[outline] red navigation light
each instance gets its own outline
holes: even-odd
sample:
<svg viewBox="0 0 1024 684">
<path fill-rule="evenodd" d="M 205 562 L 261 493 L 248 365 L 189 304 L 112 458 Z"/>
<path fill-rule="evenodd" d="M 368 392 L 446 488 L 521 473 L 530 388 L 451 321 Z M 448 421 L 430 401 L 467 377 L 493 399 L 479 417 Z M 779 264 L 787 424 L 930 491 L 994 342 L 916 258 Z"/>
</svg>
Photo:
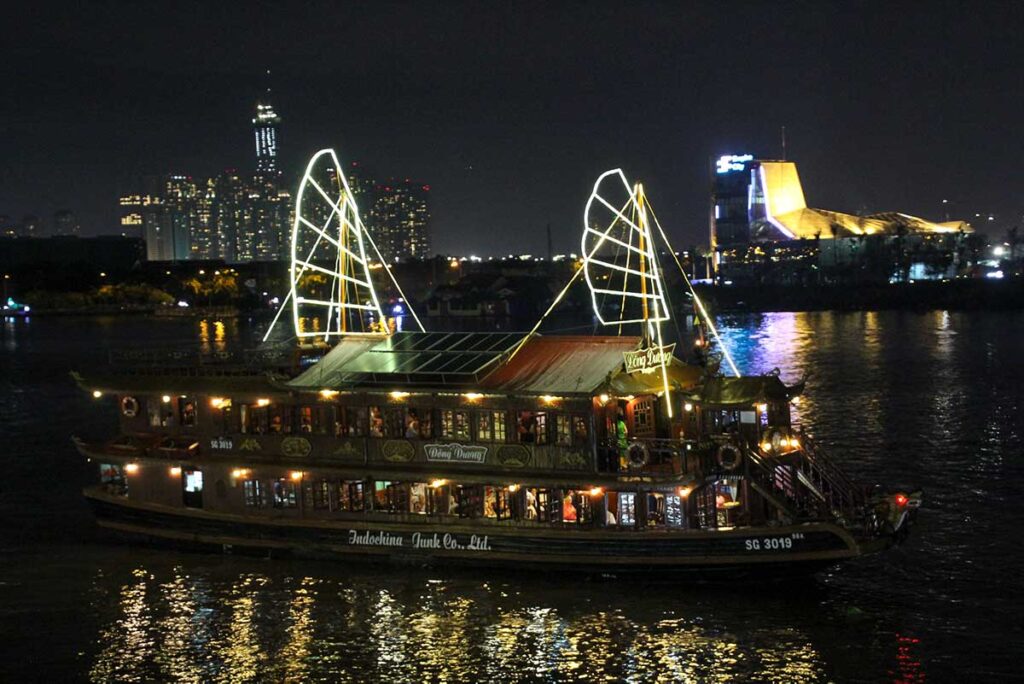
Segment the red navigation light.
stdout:
<svg viewBox="0 0 1024 684">
<path fill-rule="evenodd" d="M 895 496 L 895 501 L 897 505 L 901 507 L 907 504 L 908 500 L 907 496 L 901 493 L 900 493 Z"/>
</svg>

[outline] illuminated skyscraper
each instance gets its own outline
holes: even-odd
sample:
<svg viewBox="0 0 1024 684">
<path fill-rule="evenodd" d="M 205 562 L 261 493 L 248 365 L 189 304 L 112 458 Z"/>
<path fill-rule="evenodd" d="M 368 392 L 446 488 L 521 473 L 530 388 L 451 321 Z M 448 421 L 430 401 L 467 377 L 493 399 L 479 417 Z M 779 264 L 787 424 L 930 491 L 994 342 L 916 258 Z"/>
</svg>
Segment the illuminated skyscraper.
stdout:
<svg viewBox="0 0 1024 684">
<path fill-rule="evenodd" d="M 383 257 L 389 261 L 406 258 L 426 258 L 430 254 L 429 209 L 429 186 L 407 180 L 403 181 L 392 180 L 385 184 L 377 185 L 368 228 Z"/>
<path fill-rule="evenodd" d="M 269 88 L 265 98 L 256 104 L 256 117 L 252 120 L 255 137 L 256 149 L 256 171 L 258 175 L 269 176 L 280 174 L 278 159 L 278 132 L 281 120 L 269 102 Z"/>
</svg>

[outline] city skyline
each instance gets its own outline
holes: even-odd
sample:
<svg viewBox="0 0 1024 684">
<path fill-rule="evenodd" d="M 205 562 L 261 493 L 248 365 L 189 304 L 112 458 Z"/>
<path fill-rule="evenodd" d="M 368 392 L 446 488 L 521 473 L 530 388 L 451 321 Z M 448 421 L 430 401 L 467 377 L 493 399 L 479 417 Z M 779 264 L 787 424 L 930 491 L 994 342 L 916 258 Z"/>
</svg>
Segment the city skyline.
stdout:
<svg viewBox="0 0 1024 684">
<path fill-rule="evenodd" d="M 573 6 L 512 5 L 487 11 L 465 4 L 426 9 L 402 3 L 340 11 L 327 6 L 279 10 L 262 6 L 247 16 L 197 5 L 192 12 L 166 8 L 68 8 L 66 26 L 44 23 L 27 7 L 1 70 L 22 96 L 0 106 L 6 129 L 0 164 L 0 214 L 49 216 L 66 207 L 78 215 L 84 235 L 112 231 L 117 218 L 110 209 L 129 177 L 170 168 L 211 176 L 252 146 L 251 133 L 235 125 L 265 88 L 268 67 L 278 108 L 288 107 L 282 130 L 282 169 L 292 192 L 304 160 L 321 147 L 335 146 L 344 161 L 369 159 L 414 178 L 429 179 L 434 191 L 435 244 L 438 252 L 545 252 L 545 225 L 553 224 L 555 252 L 573 250 L 587 188 L 597 173 L 618 166 L 647 185 L 675 244 L 706 243 L 709 163 L 722 154 L 747 152 L 766 158 L 781 156 L 781 126 L 786 126 L 787 158 L 796 160 L 814 182 L 814 203 L 852 213 L 901 209 L 932 220 L 994 213 L 1005 228 L 1019 221 L 1020 203 L 1006 187 L 1020 134 L 1012 122 L 1023 97 L 1011 84 L 1021 10 L 1001 5 L 922 7 L 898 12 L 880 4 L 797 6 L 785 13 L 754 4 L 738 12 L 697 5 L 662 4 Z M 335 44 L 347 45 L 336 61 L 317 60 Z M 228 45 L 212 39 L 213 25 L 235 37 Z M 111 31 L 125 38 L 115 45 L 93 39 Z M 78 56 L 70 63 L 61 57 L 68 48 Z M 636 32 L 617 33 L 632 21 Z"/>
</svg>

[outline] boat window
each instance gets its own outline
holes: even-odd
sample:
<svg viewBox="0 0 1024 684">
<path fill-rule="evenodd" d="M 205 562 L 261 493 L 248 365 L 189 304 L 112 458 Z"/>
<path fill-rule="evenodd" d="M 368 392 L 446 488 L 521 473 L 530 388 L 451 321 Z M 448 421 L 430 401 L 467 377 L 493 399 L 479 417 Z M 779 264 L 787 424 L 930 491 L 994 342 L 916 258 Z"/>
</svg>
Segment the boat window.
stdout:
<svg viewBox="0 0 1024 684">
<path fill-rule="evenodd" d="M 243 489 L 246 507 L 261 508 L 266 506 L 266 491 L 262 482 L 258 480 L 245 480 L 243 483 Z"/>
<path fill-rule="evenodd" d="M 653 407 L 653 400 L 648 397 L 635 399 L 629 406 L 632 414 L 632 428 L 631 432 L 634 436 L 641 437 L 649 437 L 653 436 L 655 431 Z"/>
<path fill-rule="evenodd" d="M 609 491 L 605 493 L 600 500 L 600 507 L 595 501 L 595 515 L 600 521 L 600 515 L 599 511 L 603 508 L 603 524 L 607 526 L 614 526 L 618 524 L 617 507 L 618 498 L 617 493 Z"/>
<path fill-rule="evenodd" d="M 547 522 L 550 518 L 550 494 L 547 489 L 539 488 L 527 488 L 525 494 L 525 518 L 529 520 L 536 520 L 540 522 Z"/>
<path fill-rule="evenodd" d="M 100 477 L 100 481 L 103 488 L 106 493 L 124 497 L 127 493 L 127 482 L 124 476 L 123 467 L 119 464 L 107 464 L 99 464 Z"/>
<path fill-rule="evenodd" d="M 273 504 L 275 508 L 293 508 L 297 507 L 297 494 L 295 484 L 290 480 L 286 478 L 280 478 L 273 481 Z"/>
<path fill-rule="evenodd" d="M 201 470 L 192 468 L 194 469 L 182 469 L 183 504 L 189 507 L 202 508 L 203 476 Z"/>
<path fill-rule="evenodd" d="M 562 522 L 587 523 L 592 522 L 592 511 L 591 498 L 588 491 L 584 490 L 567 490 L 563 492 L 562 515 Z"/>
<path fill-rule="evenodd" d="M 429 408 L 408 407 L 405 419 L 406 424 L 405 431 L 405 439 L 430 439 L 432 436 L 432 414 Z"/>
<path fill-rule="evenodd" d="M 335 425 L 335 435 L 339 437 L 360 437 L 365 436 L 366 432 L 367 418 L 367 411 L 365 407 L 346 406 L 348 407 L 338 407 Z"/>
<path fill-rule="evenodd" d="M 447 438 L 459 440 L 470 440 L 470 423 L 469 412 L 462 410 L 454 410 L 446 409 L 441 412 L 441 426 L 442 436 Z"/>
<path fill-rule="evenodd" d="M 719 528 L 735 526 L 740 506 L 737 482 L 728 480 L 719 480 L 714 484 L 716 516 L 716 523 Z"/>
<path fill-rule="evenodd" d="M 451 515 L 456 515 L 458 507 L 453 492 L 453 487 L 449 485 L 443 485 L 441 486 L 431 486 L 426 488 L 426 512 L 430 514 Z"/>
<path fill-rule="evenodd" d="M 635 507 L 636 495 L 634 492 L 619 492 L 617 499 L 617 514 L 619 526 L 634 526 L 636 521 L 635 517 L 636 513 Z"/>
<path fill-rule="evenodd" d="M 477 415 L 477 439 L 483 441 L 504 442 L 506 439 L 506 415 L 504 411 L 480 411 Z"/>
<path fill-rule="evenodd" d="M 409 487 L 409 512 L 423 514 L 427 512 L 427 496 L 426 492 L 427 486 L 425 483 L 411 483 Z"/>
<path fill-rule="evenodd" d="M 555 428 L 555 444 L 563 446 L 570 446 L 573 442 L 573 434 L 571 422 L 571 418 L 568 414 L 554 414 Z"/>
<path fill-rule="evenodd" d="M 300 432 L 310 434 L 308 433 L 326 434 L 334 424 L 333 407 L 324 405 L 318 405 L 316 406 L 302 406 L 296 407 L 296 422 Z"/>
<path fill-rule="evenodd" d="M 331 507 L 331 500 L 332 482 L 324 479 L 313 481 L 306 480 L 303 484 L 304 496 L 304 504 L 317 510 L 329 510 Z"/>
<path fill-rule="evenodd" d="M 668 526 L 677 527 L 686 527 L 685 503 L 685 499 L 676 494 L 667 494 L 665 497 L 665 508 L 666 522 Z"/>
<path fill-rule="evenodd" d="M 483 487 L 478 485 L 469 485 L 463 486 L 461 485 L 456 487 L 456 497 L 458 505 L 458 513 L 460 517 L 481 517 L 483 510 Z"/>
<path fill-rule="evenodd" d="M 170 427 L 175 425 L 175 413 L 172 406 L 173 401 L 165 403 L 160 396 L 152 396 L 147 398 L 147 407 L 149 418 L 150 426 L 155 427 Z"/>
<path fill-rule="evenodd" d="M 510 493 L 507 487 L 499 487 L 489 486 L 484 488 L 484 517 L 499 519 L 509 519 L 511 516 Z"/>
<path fill-rule="evenodd" d="M 400 439 L 406 437 L 406 409 L 403 407 L 386 407 L 383 411 L 383 437 Z"/>
<path fill-rule="evenodd" d="M 656 526 L 665 524 L 665 496 L 657 492 L 648 492 L 646 496 L 647 507 L 646 510 L 646 521 L 648 526 Z"/>
<path fill-rule="evenodd" d="M 549 421 L 548 423 L 549 414 L 541 412 L 534 414 L 536 421 L 536 444 L 546 444 L 550 442 L 548 433 Z"/>
<path fill-rule="evenodd" d="M 338 510 L 346 512 L 356 512 L 364 510 L 364 495 L 363 482 L 358 480 L 353 481 L 343 481 L 338 484 Z"/>
<path fill-rule="evenodd" d="M 537 425 L 536 421 L 531 412 L 522 411 L 518 415 L 516 428 L 518 441 L 522 443 L 536 443 Z"/>
<path fill-rule="evenodd" d="M 575 415 L 572 417 L 573 423 L 573 443 L 578 446 L 581 445 L 586 445 L 588 442 L 588 422 L 586 417 L 581 415 Z"/>
<path fill-rule="evenodd" d="M 413 483 L 408 483 L 388 481 L 374 481 L 374 510 L 389 513 L 407 513 L 411 510 Z"/>
<path fill-rule="evenodd" d="M 183 426 L 188 427 L 195 427 L 197 419 L 196 403 L 195 399 L 191 397 L 181 396 L 178 400 L 179 423 Z"/>
<path fill-rule="evenodd" d="M 291 406 L 273 405 L 268 408 L 270 420 L 270 433 L 276 433 L 291 434 L 294 430 L 292 410 Z"/>
<path fill-rule="evenodd" d="M 223 434 L 229 434 L 242 431 L 239 416 L 239 407 L 234 406 L 230 399 L 224 399 L 214 414 L 219 413 L 219 424 L 218 426 Z"/>
<path fill-rule="evenodd" d="M 369 435 L 372 437 L 384 437 L 384 420 L 379 406 L 369 406 Z"/>
<path fill-rule="evenodd" d="M 268 407 L 249 404 L 244 404 L 240 406 L 241 429 L 242 433 L 259 434 L 266 434 L 269 430 L 269 416 Z"/>
<path fill-rule="evenodd" d="M 521 411 L 519 415 L 517 427 L 518 441 L 524 443 L 549 444 L 548 431 L 548 414 L 544 412 Z"/>
</svg>

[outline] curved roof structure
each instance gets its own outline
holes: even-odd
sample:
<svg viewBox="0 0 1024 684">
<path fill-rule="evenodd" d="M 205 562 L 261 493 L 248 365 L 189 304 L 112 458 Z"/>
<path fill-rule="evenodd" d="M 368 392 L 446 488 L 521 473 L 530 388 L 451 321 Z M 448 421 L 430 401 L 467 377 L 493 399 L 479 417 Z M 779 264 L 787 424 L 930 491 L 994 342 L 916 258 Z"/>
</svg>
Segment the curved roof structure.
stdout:
<svg viewBox="0 0 1024 684">
<path fill-rule="evenodd" d="M 832 211 L 807 207 L 795 162 L 781 161 L 761 161 L 754 181 L 760 186 L 753 191 L 763 195 L 766 222 L 788 239 L 806 239 L 844 237 L 852 235 L 863 235 L 913 233 L 941 233 L 972 232 L 971 226 L 963 221 L 937 223 L 898 212 L 887 212 L 864 216 L 859 216 Z"/>
</svg>

